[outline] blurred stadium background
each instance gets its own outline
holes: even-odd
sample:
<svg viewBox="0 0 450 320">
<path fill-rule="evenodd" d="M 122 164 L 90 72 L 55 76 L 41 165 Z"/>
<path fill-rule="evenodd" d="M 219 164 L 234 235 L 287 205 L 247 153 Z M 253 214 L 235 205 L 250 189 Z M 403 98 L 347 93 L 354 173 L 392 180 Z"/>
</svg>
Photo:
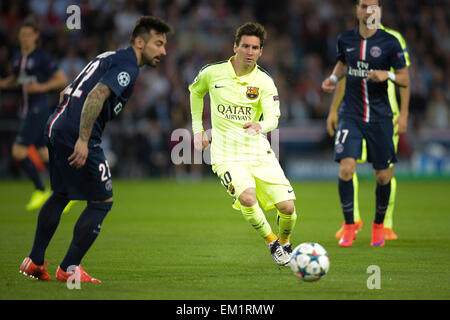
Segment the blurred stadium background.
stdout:
<svg viewBox="0 0 450 320">
<path fill-rule="evenodd" d="M 190 118 L 188 86 L 200 68 L 208 63 L 227 59 L 231 56 L 235 29 L 245 21 L 256 21 L 265 25 L 269 37 L 259 64 L 271 73 L 279 89 L 282 115 L 279 130 L 281 162 L 289 179 L 335 179 L 339 168 L 332 160 L 332 139 L 327 136 L 325 122 L 332 96 L 321 93 L 321 81 L 329 75 L 335 62 L 336 35 L 345 30 L 354 28 L 356 21 L 352 15 L 353 0 L 281 0 L 275 1 L 225 0 L 210 1 L 200 0 L 111 0 L 57 0 L 2 0 L 0 6 L 0 78 L 12 73 L 12 54 L 18 49 L 17 32 L 20 24 L 27 16 L 34 16 L 41 27 L 41 46 L 56 59 L 71 81 L 92 58 L 102 52 L 126 46 L 135 21 L 139 16 L 150 14 L 164 18 L 175 27 L 175 32 L 169 39 L 166 58 L 157 69 L 142 69 L 132 98 L 117 121 L 109 123 L 103 142 L 115 178 L 171 177 L 180 180 L 196 180 L 213 175 L 206 165 L 173 165 L 170 152 L 178 140 L 172 142 L 171 135 L 176 128 L 190 129 Z M 384 0 L 382 21 L 386 26 L 400 31 L 407 40 L 412 62 L 410 70 L 412 80 L 409 125 L 408 132 L 400 138 L 399 153 L 400 161 L 396 167 L 397 175 L 416 176 L 450 177 L 450 0 Z M 12 179 L 23 175 L 11 156 L 11 147 L 19 125 L 20 91 L 1 91 L 0 96 L 0 179 Z M 81 29 L 69 30 L 66 25 L 68 6 L 73 4 L 81 7 Z M 361 169 L 367 176 L 372 174 L 371 165 L 363 165 Z M 48 95 L 52 106 L 56 106 L 57 93 Z M 209 120 L 208 107 L 203 118 Z"/>
</svg>

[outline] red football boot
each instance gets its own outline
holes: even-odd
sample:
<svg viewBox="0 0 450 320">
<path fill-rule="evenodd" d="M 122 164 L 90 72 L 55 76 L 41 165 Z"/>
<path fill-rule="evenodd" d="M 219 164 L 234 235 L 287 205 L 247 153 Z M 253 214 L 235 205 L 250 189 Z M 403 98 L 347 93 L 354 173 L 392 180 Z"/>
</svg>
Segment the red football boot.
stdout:
<svg viewBox="0 0 450 320">
<path fill-rule="evenodd" d="M 43 265 L 37 265 L 28 257 L 26 257 L 23 261 L 20 267 L 19 272 L 32 278 L 34 278 L 40 280 L 47 281 L 51 280 L 51 278 L 46 268 L 45 263 L 49 263 L 45 260 Z"/>
<path fill-rule="evenodd" d="M 379 224 L 373 223 L 372 226 L 372 231 L 371 246 L 377 246 L 381 247 L 385 246 L 384 230 L 383 223 Z"/>
<path fill-rule="evenodd" d="M 65 272 L 58 266 L 56 273 L 56 279 L 59 281 L 63 282 L 67 282 L 68 279 L 75 274 L 76 279 L 78 277 L 77 273 L 79 273 L 79 282 L 83 282 L 84 283 L 88 282 L 97 283 L 101 283 L 101 281 L 92 277 L 79 265 L 79 266 L 76 267 L 74 271 L 70 272 Z"/>
<path fill-rule="evenodd" d="M 345 220 L 342 224 L 342 225 L 338 231 L 337 231 L 335 235 L 336 239 L 340 239 L 342 238 L 344 233 L 344 230 Z M 361 218 L 359 221 L 355 221 L 355 225 L 356 227 L 355 232 L 357 233 L 362 229 L 363 223 Z"/>
<path fill-rule="evenodd" d="M 343 235 L 339 241 L 339 246 L 344 247 L 351 247 L 355 238 L 356 238 L 356 227 L 355 223 L 353 224 L 344 224 L 344 231 Z"/>
</svg>

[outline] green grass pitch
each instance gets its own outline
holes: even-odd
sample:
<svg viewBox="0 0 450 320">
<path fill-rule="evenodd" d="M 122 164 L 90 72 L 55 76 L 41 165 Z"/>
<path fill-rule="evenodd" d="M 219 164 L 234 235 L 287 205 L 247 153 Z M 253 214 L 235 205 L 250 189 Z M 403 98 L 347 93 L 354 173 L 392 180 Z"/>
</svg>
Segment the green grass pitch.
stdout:
<svg viewBox="0 0 450 320">
<path fill-rule="evenodd" d="M 32 190 L 31 184 L 25 181 L 0 181 L 0 299 L 94 299 L 245 300 L 360 299 L 450 299 L 450 181 L 403 181 L 398 178 L 398 191 L 394 221 L 399 240 L 388 242 L 385 248 L 374 248 L 369 245 L 371 226 L 374 214 L 374 181 L 360 181 L 360 207 L 364 225 L 352 248 L 339 248 L 334 235 L 343 220 L 339 205 L 336 182 L 305 182 L 292 184 L 297 195 L 296 206 L 299 217 L 292 240 L 294 245 L 309 241 L 318 242 L 326 248 L 331 260 L 330 271 L 322 280 L 311 283 L 304 283 L 294 277 L 289 268 L 277 268 L 263 242 L 237 211 L 231 209 L 231 199 L 218 181 L 209 180 L 199 183 L 180 183 L 164 180 L 114 180 L 114 206 L 104 221 L 101 233 L 81 264 L 91 275 L 102 280 L 102 284 L 81 284 L 81 290 L 69 290 L 64 283 L 36 281 L 20 274 L 17 269 L 31 249 L 38 212 L 26 212 L 24 207 Z M 84 207 L 84 203 L 78 203 L 69 213 L 64 215 L 46 254 L 49 272 L 53 276 L 70 243 L 75 222 Z M 367 280 L 372 274 L 367 273 L 367 268 L 372 265 L 380 266 L 380 289 L 368 289 Z M 271 211 L 266 214 L 272 227 L 276 231 L 275 213 Z"/>
</svg>

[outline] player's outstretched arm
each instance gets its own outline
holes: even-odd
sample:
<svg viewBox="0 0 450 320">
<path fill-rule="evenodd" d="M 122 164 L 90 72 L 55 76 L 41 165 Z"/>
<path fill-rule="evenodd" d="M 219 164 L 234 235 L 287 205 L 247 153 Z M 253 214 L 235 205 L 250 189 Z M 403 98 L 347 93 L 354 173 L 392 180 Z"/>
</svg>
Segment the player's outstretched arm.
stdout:
<svg viewBox="0 0 450 320">
<path fill-rule="evenodd" d="M 334 136 L 336 128 L 337 128 L 338 116 L 338 110 L 344 96 L 345 92 L 346 81 L 345 77 L 338 81 L 336 85 L 336 87 L 335 92 L 334 92 L 328 115 L 326 125 L 327 123 L 327 130 L 330 136 Z"/>
<path fill-rule="evenodd" d="M 70 165 L 76 168 L 80 168 L 84 165 L 88 155 L 88 142 L 90 138 L 94 124 L 102 109 L 105 102 L 111 94 L 111 90 L 104 84 L 99 82 L 88 95 L 84 103 L 81 114 L 80 123 L 79 136 L 74 148 L 74 152 L 68 159 Z"/>
</svg>

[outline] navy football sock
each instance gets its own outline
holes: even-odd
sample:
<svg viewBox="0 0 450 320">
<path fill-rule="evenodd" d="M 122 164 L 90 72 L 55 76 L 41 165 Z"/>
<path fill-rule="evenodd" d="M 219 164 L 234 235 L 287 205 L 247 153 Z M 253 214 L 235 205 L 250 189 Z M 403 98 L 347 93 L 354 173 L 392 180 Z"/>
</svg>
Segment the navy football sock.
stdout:
<svg viewBox="0 0 450 320">
<path fill-rule="evenodd" d="M 102 202 L 98 203 L 88 202 L 88 205 L 79 218 L 74 229 L 73 238 L 68 251 L 64 259 L 60 265 L 60 268 L 65 272 L 69 266 L 74 265 L 76 266 L 80 264 L 82 259 L 97 237 L 100 231 L 101 225 L 105 217 L 112 206 L 113 202 Z"/>
<path fill-rule="evenodd" d="M 341 205 L 345 220 L 345 224 L 354 224 L 354 202 L 353 204 L 354 198 L 354 191 L 353 180 L 345 181 L 339 178 L 338 186 Z"/>
<path fill-rule="evenodd" d="M 45 251 L 51 239 L 55 232 L 60 220 L 61 214 L 63 210 L 69 201 L 65 196 L 57 193 L 53 193 L 46 202 L 41 209 L 38 218 L 34 241 L 32 249 L 29 256 L 36 265 L 43 265 L 44 259 Z"/>
<path fill-rule="evenodd" d="M 377 224 L 380 224 L 384 222 L 384 220 L 389 201 L 391 190 L 391 182 L 390 182 L 385 185 L 381 185 L 377 184 L 376 189 L 376 209 L 375 218 L 374 222 Z"/>
<path fill-rule="evenodd" d="M 45 190 L 45 188 L 41 178 L 34 164 L 30 159 L 31 158 L 27 157 L 20 161 L 19 162 L 21 166 L 21 167 L 25 172 L 28 177 L 32 180 L 34 184 L 36 189 L 43 191 Z"/>
</svg>

